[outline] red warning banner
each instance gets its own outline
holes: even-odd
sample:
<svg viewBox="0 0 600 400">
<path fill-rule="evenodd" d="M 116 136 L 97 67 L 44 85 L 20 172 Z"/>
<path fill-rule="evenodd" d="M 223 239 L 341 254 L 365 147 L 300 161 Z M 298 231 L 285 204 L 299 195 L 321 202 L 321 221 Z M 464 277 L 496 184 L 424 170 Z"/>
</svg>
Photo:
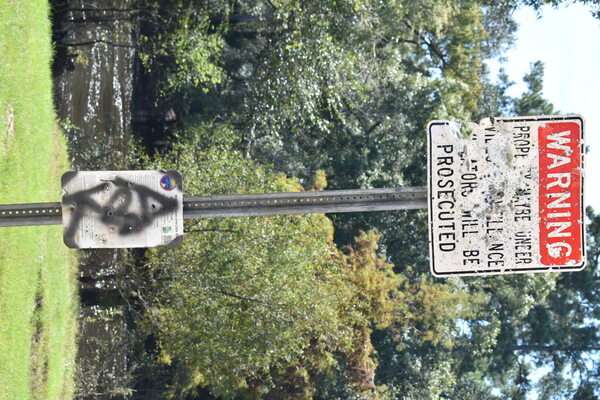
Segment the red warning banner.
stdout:
<svg viewBox="0 0 600 400">
<path fill-rule="evenodd" d="M 538 127 L 539 161 L 539 188 L 540 246 L 541 264 L 548 266 L 576 266 L 583 264 L 584 250 L 582 246 L 582 236 L 583 226 L 582 203 L 581 126 L 574 122 L 550 122 Z"/>
</svg>

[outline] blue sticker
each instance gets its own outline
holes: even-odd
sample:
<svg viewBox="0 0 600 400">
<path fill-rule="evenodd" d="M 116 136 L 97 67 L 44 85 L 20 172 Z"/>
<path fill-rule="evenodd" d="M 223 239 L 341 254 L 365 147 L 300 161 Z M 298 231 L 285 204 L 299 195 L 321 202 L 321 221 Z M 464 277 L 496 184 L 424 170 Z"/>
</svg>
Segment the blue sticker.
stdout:
<svg viewBox="0 0 600 400">
<path fill-rule="evenodd" d="M 160 180 L 160 184 L 161 188 L 167 191 L 171 191 L 175 189 L 176 188 L 176 184 L 174 180 L 170 175 L 166 174 L 162 176 Z"/>
</svg>

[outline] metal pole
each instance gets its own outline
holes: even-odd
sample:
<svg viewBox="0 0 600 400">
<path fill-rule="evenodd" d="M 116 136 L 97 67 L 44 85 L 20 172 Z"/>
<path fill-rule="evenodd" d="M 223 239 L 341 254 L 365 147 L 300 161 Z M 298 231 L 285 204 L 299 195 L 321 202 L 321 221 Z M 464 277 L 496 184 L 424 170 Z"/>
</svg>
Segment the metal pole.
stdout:
<svg viewBox="0 0 600 400">
<path fill-rule="evenodd" d="M 427 187 L 402 187 L 398 188 L 341 190 L 252 194 L 218 195 L 213 196 L 183 197 L 183 214 L 185 219 L 274 215 L 317 213 L 335 213 L 358 212 L 427 208 Z M 62 206 L 60 202 L 46 203 L 14 204 L 0 205 L 0 227 L 62 224 Z"/>
<path fill-rule="evenodd" d="M 419 209 L 426 208 L 427 187 L 405 187 L 399 188 L 344 190 L 316 191 L 302 192 L 211 196 L 193 197 L 184 197 L 184 218 L 207 218 L 294 214 L 317 213 L 337 213 L 377 211 L 407 209 Z"/>
<path fill-rule="evenodd" d="M 62 216 L 61 202 L 50 202 L 48 203 L 7 204 L 0 205 L 0 227 L 22 226 L 45 225 L 53 225 L 62 223 L 61 214 Z"/>
</svg>

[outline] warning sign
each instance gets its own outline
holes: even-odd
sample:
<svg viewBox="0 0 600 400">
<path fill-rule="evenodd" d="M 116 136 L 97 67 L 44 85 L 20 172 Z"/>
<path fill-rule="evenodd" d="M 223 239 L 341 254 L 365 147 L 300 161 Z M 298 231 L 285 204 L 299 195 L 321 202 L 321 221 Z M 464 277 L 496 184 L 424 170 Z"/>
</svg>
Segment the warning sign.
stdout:
<svg viewBox="0 0 600 400">
<path fill-rule="evenodd" d="M 173 246 L 180 244 L 183 239 L 183 201 L 182 178 L 178 171 L 73 171 L 65 173 L 62 177 L 63 194 L 62 199 L 63 238 L 66 245 L 73 248 L 123 248 Z"/>
<path fill-rule="evenodd" d="M 581 270 L 585 265 L 585 247 L 583 185 L 583 118 L 579 116 L 490 118 L 461 131 L 458 125 L 449 121 L 432 121 L 428 127 L 428 144 L 430 252 L 431 271 L 437 277 Z"/>
</svg>

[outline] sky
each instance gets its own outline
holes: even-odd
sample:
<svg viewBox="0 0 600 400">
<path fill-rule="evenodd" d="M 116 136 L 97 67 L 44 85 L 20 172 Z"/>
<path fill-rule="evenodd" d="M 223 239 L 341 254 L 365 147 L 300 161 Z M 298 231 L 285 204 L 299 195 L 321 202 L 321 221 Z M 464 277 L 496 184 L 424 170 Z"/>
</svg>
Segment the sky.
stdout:
<svg viewBox="0 0 600 400">
<path fill-rule="evenodd" d="M 561 114 L 581 114 L 585 121 L 584 131 L 585 143 L 590 149 L 586 156 L 584 197 L 587 205 L 591 205 L 596 212 L 600 212 L 600 131 L 600 53 L 600 20 L 593 18 L 588 7 L 576 4 L 555 8 L 545 5 L 538 15 L 532 8 L 522 8 L 513 15 L 519 26 L 514 46 L 505 55 L 506 59 L 505 63 L 492 62 L 489 67 L 494 75 L 500 64 L 515 84 L 509 91 L 509 95 L 518 96 L 527 88 L 522 81 L 522 77 L 530 70 L 530 64 L 538 60 L 544 61 L 545 67 L 543 96 L 550 101 Z"/>
</svg>

